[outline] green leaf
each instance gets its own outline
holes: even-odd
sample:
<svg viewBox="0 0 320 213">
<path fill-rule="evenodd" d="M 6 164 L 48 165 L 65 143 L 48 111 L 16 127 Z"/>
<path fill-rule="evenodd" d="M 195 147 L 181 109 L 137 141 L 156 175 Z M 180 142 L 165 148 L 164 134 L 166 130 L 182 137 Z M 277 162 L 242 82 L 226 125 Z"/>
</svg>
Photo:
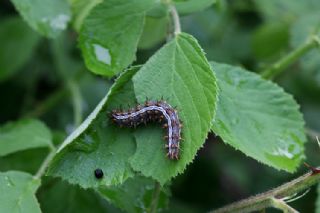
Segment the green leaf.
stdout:
<svg viewBox="0 0 320 213">
<path fill-rule="evenodd" d="M 152 7 L 154 3 L 154 0 L 144 1 L 146 0 L 136 0 L 132 1 L 122 0 L 109 0 L 97 5 L 91 12 L 84 22 L 80 34 L 80 45 L 87 67 L 94 73 L 106 76 L 112 76 L 120 72 L 135 60 L 135 54 L 139 39 L 142 33 L 145 15 L 145 11 Z"/>
<path fill-rule="evenodd" d="M 61 31 L 65 30 L 70 19 L 70 9 L 68 3 L 64 0 L 53 0 L 55 1 L 49 0 L 12 0 L 15 7 L 29 25 L 44 36 L 53 38 L 57 36 Z"/>
<path fill-rule="evenodd" d="M 294 1 L 289 1 L 267 0 L 254 0 L 254 1 L 257 6 L 257 7 L 265 18 L 279 21 L 281 19 L 287 19 L 293 18 L 299 16 L 304 16 L 312 11 L 319 10 L 320 8 L 320 4 L 318 0 L 314 0 Z"/>
<path fill-rule="evenodd" d="M 223 139 L 224 142 L 239 150 L 258 161 L 278 169 L 282 169 L 291 172 L 295 170 L 304 157 L 304 143 L 306 139 L 304 132 L 304 122 L 298 106 L 292 96 L 284 92 L 282 88 L 271 82 L 263 79 L 258 75 L 247 71 L 241 68 L 217 63 L 212 63 L 213 70 L 215 70 L 218 80 L 218 84 L 221 91 L 219 97 L 217 113 L 212 125 L 212 130 Z"/>
<path fill-rule="evenodd" d="M 80 31 L 80 29 L 84 20 L 90 12 L 95 6 L 103 1 L 104 0 L 70 0 L 71 7 L 73 16 L 73 24 L 74 28 L 78 31 Z"/>
<path fill-rule="evenodd" d="M 161 18 L 149 17 L 147 15 L 146 19 L 145 24 L 142 35 L 141 36 L 138 47 L 141 49 L 146 49 L 150 48 L 154 46 L 162 41 L 164 41 L 167 33 L 167 29 L 168 23 L 169 21 L 167 16 L 159 17 Z"/>
<path fill-rule="evenodd" d="M 34 179 L 30 174 L 22 172 L 16 171 L 10 171 L 6 172 L 0 172 L 0 191 L 3 193 L 0 193 L 0 212 L 20 213 L 23 212 L 35 212 L 33 213 L 41 212 L 39 205 L 34 194 L 39 186 L 41 181 L 38 179 Z"/>
<path fill-rule="evenodd" d="M 16 122 L 11 122 L 6 124 L 0 128 L 0 156 L 4 156 L 18 151 L 34 148 L 43 147 L 48 147 L 52 146 L 52 136 L 50 130 L 43 123 L 38 120 L 30 119 L 23 119 L 25 120 L 20 120 Z"/>
<path fill-rule="evenodd" d="M 13 17 L 1 20 L 0 25 L 0 77 L 0 81 L 4 80 L 15 74 L 29 60 L 32 56 L 33 51 L 35 47 L 38 42 L 40 37 L 25 24 L 21 18 L 17 17 Z M 12 59 L 14 59 L 14 63 L 12 63 Z"/>
<path fill-rule="evenodd" d="M 195 39 L 186 34 L 181 34 L 162 48 L 137 72 L 137 68 L 128 71 L 121 75 L 105 97 L 82 125 L 67 138 L 50 165 L 48 174 L 61 177 L 72 183 L 78 184 L 85 188 L 90 187 L 96 187 L 103 185 L 115 185 L 123 182 L 134 175 L 132 168 L 146 176 L 150 176 L 159 181 L 163 184 L 185 169 L 186 165 L 192 161 L 197 151 L 203 144 L 210 128 L 210 123 L 214 115 L 217 88 L 214 75 L 201 49 Z M 136 104 L 135 95 L 139 103 L 143 102 L 147 96 L 151 99 L 160 99 L 163 95 L 169 103 L 179 109 L 179 115 L 184 125 L 182 133 L 184 138 L 182 145 L 181 158 L 177 161 L 169 160 L 166 156 L 162 139 L 162 132 L 158 125 L 152 125 L 135 130 L 133 135 L 132 130 L 127 128 L 121 129 L 114 125 L 108 118 L 108 111 L 116 109 L 125 104 Z M 101 168 L 105 174 L 103 180 L 97 180 L 93 175 L 96 168 Z M 137 145 L 133 142 L 135 135 Z"/>
<path fill-rule="evenodd" d="M 112 187 L 103 187 L 103 186 L 99 188 L 100 195 L 106 199 L 111 203 L 123 210 L 127 212 L 134 213 L 150 212 L 150 208 L 152 204 L 153 200 L 153 196 L 155 192 L 155 182 L 150 179 L 139 176 L 135 177 L 137 178 L 130 178 L 124 183 L 120 186 Z M 168 201 L 167 192 L 162 188 L 159 193 L 158 201 L 157 212 L 167 207 Z"/>
<path fill-rule="evenodd" d="M 192 13 L 197 12 L 198 12 L 207 8 L 217 1 L 215 0 L 200 0 L 202 1 L 196 0 L 174 0 L 175 5 L 179 13 L 179 14 L 183 15 Z"/>
<path fill-rule="evenodd" d="M 108 112 L 123 103 L 133 103 L 132 97 L 134 97 L 133 90 L 133 86 L 130 80 L 138 69 L 134 68 L 127 71 L 120 76 L 109 91 L 107 95 L 103 98 L 95 109 L 88 117 L 63 143 L 48 169 L 48 174 L 51 175 L 61 177 L 71 183 L 78 184 L 84 188 L 93 187 L 97 187 L 100 185 L 115 185 L 124 182 L 128 177 L 132 177 L 134 174 L 128 162 L 128 158 L 134 153 L 135 147 L 133 135 L 129 132 L 131 130 L 121 129 L 111 123 Z M 94 175 L 94 169 L 101 168 L 104 172 L 104 178 L 101 180 L 97 180 Z"/>
<path fill-rule="evenodd" d="M 183 123 L 182 136 L 184 140 L 181 143 L 181 158 L 177 161 L 173 161 L 167 158 L 164 147 L 163 132 L 158 125 L 139 128 L 135 131 L 135 135 L 137 144 L 137 150 L 130 160 L 132 168 L 146 176 L 150 176 L 163 184 L 178 174 L 182 172 L 195 156 L 197 151 L 203 144 L 210 128 L 210 123 L 214 116 L 217 90 L 215 77 L 207 61 L 201 48 L 197 42 L 192 36 L 182 33 L 162 48 L 154 55 L 148 61 L 133 78 L 134 90 L 139 103 L 143 103 L 147 96 L 150 100 L 160 100 L 162 96 L 172 106 L 176 106 L 178 110 L 179 116 Z"/>
<path fill-rule="evenodd" d="M 161 1 L 156 1 L 151 9 L 148 10 L 146 14 L 148 16 L 146 17 L 161 18 L 165 16 L 168 16 L 169 12 L 169 8 L 167 4 L 165 4 Z"/>
<path fill-rule="evenodd" d="M 46 178 L 41 185 L 37 193 L 37 196 L 41 206 L 42 211 L 46 213 L 53 213 L 66 212 L 71 213 L 75 212 L 79 213 L 102 212 L 122 212 L 109 204 L 100 196 L 96 192 L 92 190 L 86 190 L 82 189 L 78 186 L 74 186 L 70 185 L 63 181 L 56 179 L 50 178 Z"/>
</svg>

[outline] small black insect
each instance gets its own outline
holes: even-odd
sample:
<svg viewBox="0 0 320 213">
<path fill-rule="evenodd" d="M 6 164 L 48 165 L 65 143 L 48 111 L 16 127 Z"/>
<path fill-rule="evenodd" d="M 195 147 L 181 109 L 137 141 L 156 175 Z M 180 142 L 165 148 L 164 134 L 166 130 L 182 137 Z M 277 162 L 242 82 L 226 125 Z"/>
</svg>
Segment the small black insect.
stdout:
<svg viewBox="0 0 320 213">
<path fill-rule="evenodd" d="M 97 168 L 94 172 L 94 174 L 97 179 L 101 179 L 102 178 L 104 174 L 102 170 L 98 168 L 98 170 Z"/>
</svg>

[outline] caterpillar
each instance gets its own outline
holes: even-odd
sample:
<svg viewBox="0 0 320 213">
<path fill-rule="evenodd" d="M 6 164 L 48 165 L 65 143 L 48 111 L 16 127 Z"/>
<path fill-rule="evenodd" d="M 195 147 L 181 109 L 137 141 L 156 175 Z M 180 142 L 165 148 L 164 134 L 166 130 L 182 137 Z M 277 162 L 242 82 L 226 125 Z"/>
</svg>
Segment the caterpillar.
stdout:
<svg viewBox="0 0 320 213">
<path fill-rule="evenodd" d="M 117 110 L 113 110 L 111 113 L 111 117 L 112 121 L 121 127 L 134 127 L 134 128 L 143 123 L 145 124 L 149 122 L 158 122 L 163 124 L 162 127 L 166 129 L 166 134 L 163 138 L 168 141 L 165 147 L 167 150 L 167 155 L 169 159 L 174 160 L 178 160 L 179 158 L 180 145 L 182 124 L 178 116 L 177 110 L 170 106 L 169 104 L 162 100 L 158 101 L 146 101 L 143 105 L 139 104 L 134 108 L 132 108 L 127 111 Z"/>
</svg>

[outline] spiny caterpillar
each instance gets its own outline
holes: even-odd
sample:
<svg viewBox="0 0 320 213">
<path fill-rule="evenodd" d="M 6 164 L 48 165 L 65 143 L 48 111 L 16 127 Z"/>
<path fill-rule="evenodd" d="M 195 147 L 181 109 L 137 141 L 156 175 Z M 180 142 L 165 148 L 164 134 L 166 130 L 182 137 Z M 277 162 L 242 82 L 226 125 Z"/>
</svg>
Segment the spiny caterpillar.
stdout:
<svg viewBox="0 0 320 213">
<path fill-rule="evenodd" d="M 130 127 L 135 127 L 143 123 L 145 124 L 149 122 L 158 122 L 163 123 L 163 127 L 168 131 L 164 137 L 167 141 L 165 148 L 168 150 L 167 155 L 170 159 L 179 159 L 179 154 L 181 135 L 181 131 L 182 125 L 179 119 L 177 111 L 164 101 L 160 100 L 161 101 L 147 101 L 142 105 L 138 105 L 134 108 L 132 108 L 127 111 L 117 110 L 113 110 L 111 114 L 111 118 L 115 123 L 121 127 L 123 126 Z"/>
</svg>

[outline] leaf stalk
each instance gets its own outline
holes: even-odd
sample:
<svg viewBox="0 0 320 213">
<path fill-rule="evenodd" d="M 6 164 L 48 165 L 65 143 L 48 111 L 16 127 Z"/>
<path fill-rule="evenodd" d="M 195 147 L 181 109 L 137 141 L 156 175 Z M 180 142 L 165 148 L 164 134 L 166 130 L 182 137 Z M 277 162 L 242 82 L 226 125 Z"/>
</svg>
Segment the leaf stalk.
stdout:
<svg viewBox="0 0 320 213">
<path fill-rule="evenodd" d="M 34 179 L 41 179 L 41 178 L 44 174 L 46 169 L 53 158 L 55 156 L 56 152 L 56 148 L 52 145 L 50 147 L 50 151 L 46 158 L 45 159 L 42 163 L 35 175 L 34 174 Z"/>
<path fill-rule="evenodd" d="M 181 28 L 180 19 L 177 11 L 175 6 L 171 3 L 169 6 L 169 8 L 172 19 L 174 30 L 174 34 L 175 36 L 181 33 Z"/>
</svg>

